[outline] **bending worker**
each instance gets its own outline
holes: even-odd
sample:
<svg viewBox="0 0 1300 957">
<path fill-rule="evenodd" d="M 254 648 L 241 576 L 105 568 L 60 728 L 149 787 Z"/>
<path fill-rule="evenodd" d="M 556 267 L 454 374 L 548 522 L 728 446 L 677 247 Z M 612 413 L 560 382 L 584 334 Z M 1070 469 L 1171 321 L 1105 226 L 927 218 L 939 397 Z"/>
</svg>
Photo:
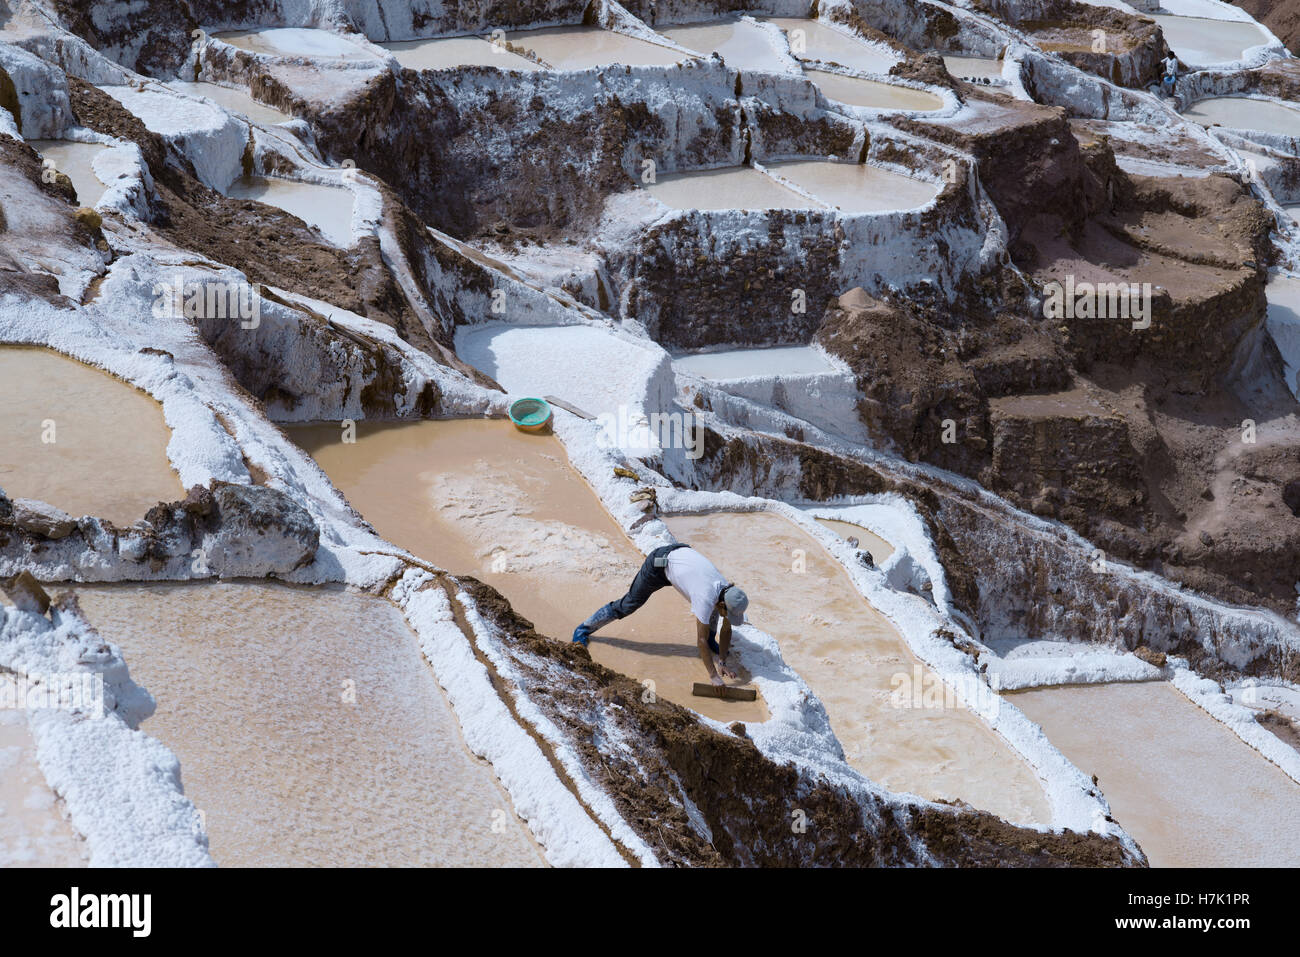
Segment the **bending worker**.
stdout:
<svg viewBox="0 0 1300 957">
<path fill-rule="evenodd" d="M 643 606 L 653 593 L 670 584 L 687 600 L 696 619 L 696 640 L 701 659 L 713 684 L 721 686 L 724 678 L 736 678 L 735 674 L 727 665 L 733 625 L 743 624 L 748 602 L 745 592 L 727 580 L 705 556 L 683 543 L 658 547 L 647 556 L 625 596 L 602 607 L 574 630 L 572 642 L 586 646 L 591 635 L 609 622 L 624 618 Z"/>
</svg>

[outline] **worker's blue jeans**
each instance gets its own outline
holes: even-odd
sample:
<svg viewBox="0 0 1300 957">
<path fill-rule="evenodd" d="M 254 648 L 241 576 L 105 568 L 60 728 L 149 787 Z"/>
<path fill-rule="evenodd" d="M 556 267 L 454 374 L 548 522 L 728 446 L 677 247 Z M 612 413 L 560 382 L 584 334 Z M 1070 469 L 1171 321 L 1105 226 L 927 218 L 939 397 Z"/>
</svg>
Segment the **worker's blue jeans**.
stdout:
<svg viewBox="0 0 1300 957">
<path fill-rule="evenodd" d="M 675 549 L 688 546 L 681 543 L 656 548 L 647 556 L 624 597 L 603 606 L 574 630 L 574 640 L 585 644 L 585 639 L 609 622 L 627 617 L 642 607 L 657 590 L 670 585 L 665 568 L 656 566 L 656 559 L 662 558 Z M 714 654 L 720 650 L 715 637 L 712 633 L 709 638 L 709 645 Z"/>
</svg>

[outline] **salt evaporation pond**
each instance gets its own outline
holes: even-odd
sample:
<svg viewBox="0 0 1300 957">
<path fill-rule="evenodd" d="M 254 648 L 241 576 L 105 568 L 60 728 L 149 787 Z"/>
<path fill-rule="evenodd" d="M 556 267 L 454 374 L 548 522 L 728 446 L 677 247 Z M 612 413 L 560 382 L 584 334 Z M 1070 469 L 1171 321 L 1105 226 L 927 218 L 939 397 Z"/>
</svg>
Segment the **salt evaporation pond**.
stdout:
<svg viewBox="0 0 1300 957">
<path fill-rule="evenodd" d="M 1143 14 L 1159 23 L 1169 48 L 1186 64 L 1199 66 L 1240 61 L 1245 50 L 1270 42 L 1265 31 L 1255 23 L 1174 15 Z"/>
<path fill-rule="evenodd" d="M 855 523 L 839 519 L 817 518 L 818 523 L 831 530 L 844 539 L 854 538 L 858 540 L 860 549 L 868 552 L 878 567 L 894 553 L 896 547 L 869 529 Z"/>
<path fill-rule="evenodd" d="M 99 632 L 122 648 L 134 680 L 155 696 L 158 711 L 141 728 L 173 751 L 181 762 L 183 787 L 200 812 L 215 861 L 226 866 L 536 866 L 544 861 L 488 763 L 467 751 L 456 718 L 399 609 L 386 600 L 336 588 L 306 588 L 264 583 L 77 586 L 81 607 Z"/>
<path fill-rule="evenodd" d="M 170 81 L 168 87 L 186 95 L 196 97 L 203 96 L 230 111 L 244 116 L 251 121 L 266 125 L 274 125 L 290 121 L 292 116 L 256 100 L 246 90 L 204 82 Z"/>
<path fill-rule="evenodd" d="M 357 423 L 356 443 L 344 444 L 337 424 L 294 427 L 286 431 L 314 457 L 345 496 L 385 539 L 455 574 L 469 574 L 497 588 L 540 633 L 568 643 L 574 628 L 599 607 L 624 595 L 644 558 L 605 510 L 599 498 L 570 465 L 564 448 L 554 436 L 522 434 L 503 420 L 453 420 L 392 424 Z M 720 721 L 762 722 L 769 717 L 764 701 L 737 702 L 692 696 L 691 685 L 707 678 L 696 649 L 694 619 L 676 590 L 666 587 L 633 616 L 607 626 L 592 637 L 589 649 L 594 660 L 641 682 L 658 695 Z"/>
<path fill-rule="evenodd" d="M 29 867 L 81 867 L 86 865 L 86 845 L 63 813 L 62 804 L 49 786 L 36 760 L 36 746 L 29 729 L 26 713 L 18 710 L 0 710 L 0 868 Z"/>
<path fill-rule="evenodd" d="M 665 354 L 651 343 L 644 344 L 589 325 L 551 326 L 530 326 L 494 323 L 477 326 L 461 326 L 455 337 L 455 353 L 476 369 L 492 378 L 512 394 L 535 396 L 553 394 L 573 404 L 590 415 L 617 415 L 620 410 L 656 411 L 670 407 L 673 397 L 670 384 L 661 396 L 647 395 L 661 364 L 667 360 Z M 593 368 L 620 370 L 617 377 L 593 375 Z M 645 399 L 656 400 L 653 409 L 642 409 Z"/>
<path fill-rule="evenodd" d="M 782 185 L 771 177 L 752 167 L 729 167 L 720 169 L 658 175 L 656 183 L 641 187 L 670 208 L 682 210 L 705 210 L 818 209 L 824 206 Z"/>
<path fill-rule="evenodd" d="M 53 163 L 56 170 L 69 176 L 77 195 L 77 202 L 83 206 L 94 207 L 99 201 L 108 187 L 93 172 L 93 160 L 107 149 L 105 145 L 56 140 L 28 140 L 28 144 L 46 159 Z"/>
<path fill-rule="evenodd" d="M 868 73 L 887 73 L 897 60 L 895 56 L 816 20 L 795 18 L 762 18 L 763 22 L 771 23 L 784 30 L 791 45 L 792 54 L 802 59 L 832 62 Z M 798 43 L 801 39 L 803 46 L 799 50 Z"/>
<path fill-rule="evenodd" d="M 735 20 L 719 23 L 695 24 L 658 29 L 660 34 L 688 49 L 707 55 L 717 52 L 730 68 L 742 70 L 773 72 L 787 72 L 790 66 L 777 49 L 777 38 L 750 20 Z"/>
<path fill-rule="evenodd" d="M 1266 285 L 1267 309 L 1266 326 L 1285 362 L 1285 380 L 1292 392 L 1300 399 L 1300 280 L 1283 277 L 1275 277 Z"/>
<path fill-rule="evenodd" d="M 1207 126 L 1217 124 L 1232 129 L 1255 130 L 1289 136 L 1300 136 L 1300 111 L 1273 101 L 1249 97 L 1215 97 L 1198 101 L 1184 111 L 1183 115 Z"/>
<path fill-rule="evenodd" d="M 185 492 L 165 453 L 171 436 L 160 407 L 150 396 L 101 371 L 43 348 L 5 347 L 0 348 L 0 486 L 11 499 L 20 497 L 42 500 L 75 516 L 100 516 L 124 527 L 142 519 L 149 508 L 163 501 L 177 501 Z"/>
<path fill-rule="evenodd" d="M 947 69 L 952 76 L 960 78 L 983 79 L 1002 79 L 1003 61 L 997 59 L 971 56 L 945 55 L 942 58 Z"/>
<path fill-rule="evenodd" d="M 213 34 L 214 38 L 246 51 L 274 56 L 297 57 L 312 59 L 354 61 L 376 59 L 373 55 L 353 41 L 333 32 L 319 29 L 290 27 L 286 28 L 269 28 L 246 31 L 226 31 Z"/>
<path fill-rule="evenodd" d="M 833 364 L 822 351 L 813 346 L 790 346 L 782 347 L 743 349 L 695 353 L 673 358 L 674 371 L 712 380 L 723 381 L 757 377 L 791 375 L 839 374 L 843 371 Z"/>
<path fill-rule="evenodd" d="M 699 549 L 749 593 L 750 605 L 747 615 L 753 625 L 777 638 L 784 660 L 807 682 L 824 706 L 849 763 L 878 785 L 932 799 L 961 800 L 1018 824 L 1050 824 L 1050 806 L 1035 771 L 974 713 L 953 701 L 923 707 L 922 689 L 939 687 L 938 678 L 913 655 L 894 625 L 864 599 L 844 570 L 817 541 L 781 515 L 763 512 L 668 516 L 665 520 L 676 538 Z"/>
<path fill-rule="evenodd" d="M 1086 775 L 1094 774 L 1116 820 L 1138 841 L 1154 867 L 1296 867 L 1300 862 L 1300 786 L 1167 682 L 1052 687 L 1016 693 L 1009 698 L 1044 729 L 1050 740 Z"/>
<path fill-rule="evenodd" d="M 541 65 L 480 37 L 450 37 L 385 43 L 381 45 L 396 57 L 403 67 L 414 70 L 432 70 L 451 69 L 468 66 L 481 66 L 526 72 L 539 71 L 545 69 Z"/>
<path fill-rule="evenodd" d="M 689 58 L 686 53 L 620 33 L 595 27 L 558 27 L 508 34 L 507 39 L 517 46 L 522 46 L 556 68 L 567 70 L 578 70 L 611 64 L 655 66 L 671 66 Z"/>
<path fill-rule="evenodd" d="M 871 213 L 918 208 L 927 204 L 941 191 L 938 185 L 864 163 L 849 163 L 818 160 L 799 160 L 767 164 L 767 168 L 773 173 L 788 180 L 828 205 L 847 213 Z"/>
<path fill-rule="evenodd" d="M 821 89 L 826 98 L 848 105 L 874 109 L 928 112 L 943 108 L 943 100 L 933 93 L 904 86 L 819 70 L 809 70 L 806 75 Z"/>
<path fill-rule="evenodd" d="M 226 195 L 233 199 L 249 199 L 281 208 L 319 230 L 323 237 L 333 245 L 344 248 L 352 245 L 351 224 L 354 202 L 352 193 L 349 189 L 269 177 L 244 176 L 234 181 L 226 190 Z"/>
</svg>

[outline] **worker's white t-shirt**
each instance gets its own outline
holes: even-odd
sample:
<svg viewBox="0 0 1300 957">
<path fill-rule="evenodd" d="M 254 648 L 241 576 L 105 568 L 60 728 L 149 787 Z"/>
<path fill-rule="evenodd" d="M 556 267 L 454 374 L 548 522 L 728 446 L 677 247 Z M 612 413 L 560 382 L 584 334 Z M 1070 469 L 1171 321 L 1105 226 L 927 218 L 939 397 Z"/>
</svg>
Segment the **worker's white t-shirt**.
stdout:
<svg viewBox="0 0 1300 957">
<path fill-rule="evenodd" d="M 665 571 L 668 580 L 688 601 L 692 612 L 699 622 L 711 626 L 716 619 L 715 607 L 722 591 L 729 583 L 707 558 L 692 548 L 676 548 L 668 553 Z"/>
</svg>

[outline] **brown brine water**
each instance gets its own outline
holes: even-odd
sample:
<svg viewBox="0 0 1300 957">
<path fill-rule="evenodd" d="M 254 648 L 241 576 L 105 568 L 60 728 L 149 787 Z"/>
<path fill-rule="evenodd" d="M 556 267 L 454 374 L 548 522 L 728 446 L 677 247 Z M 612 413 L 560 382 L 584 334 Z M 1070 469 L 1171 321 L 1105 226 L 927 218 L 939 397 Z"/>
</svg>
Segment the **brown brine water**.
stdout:
<svg viewBox="0 0 1300 957">
<path fill-rule="evenodd" d="M 397 424 L 358 424 L 355 444 L 342 443 L 340 427 L 325 425 L 291 428 L 289 433 L 313 455 L 352 504 L 384 538 L 453 573 L 472 575 L 496 587 L 542 634 L 568 642 L 574 628 L 600 606 L 624 595 L 644 558 L 604 509 L 598 497 L 569 463 L 564 448 L 553 436 L 524 434 L 502 420 L 452 420 Z M 769 716 L 763 702 L 733 702 L 692 696 L 692 684 L 708 678 L 696 649 L 694 621 L 684 600 L 671 586 L 660 591 L 634 615 L 605 627 L 589 643 L 593 659 L 643 683 L 658 695 L 719 720 L 763 721 Z"/>
<path fill-rule="evenodd" d="M 1300 861 L 1300 786 L 1166 681 L 1049 688 L 1016 693 L 1010 697 L 1086 775 L 1095 775 L 1117 821 L 1137 840 L 1154 866 L 1219 867 L 1298 866 Z"/>
<path fill-rule="evenodd" d="M 77 517 L 93 514 L 125 527 L 143 518 L 148 509 L 160 502 L 179 500 L 185 493 L 165 454 L 170 435 L 159 404 L 146 394 L 101 371 L 43 348 L 0 347 L 0 486 L 10 498 L 30 498 L 44 501 Z"/>
<path fill-rule="evenodd" d="M 799 673 L 823 703 L 849 763 L 872 780 L 892 790 L 911 792 L 930 799 L 959 800 L 1020 824 L 1050 824 L 1050 805 L 1033 769 L 975 714 L 944 695 L 917 696 L 908 691 L 918 678 L 926 689 L 935 686 L 939 679 L 914 656 L 895 627 L 863 598 L 843 568 L 809 535 L 781 515 L 766 512 L 722 513 L 670 517 L 667 521 L 675 537 L 698 548 L 728 572 L 750 597 L 749 615 L 754 625 L 778 639 L 784 659 Z"/>
<path fill-rule="evenodd" d="M 141 728 L 171 749 L 181 762 L 183 787 L 201 813 L 215 861 L 230 866 L 364 866 L 541 865 L 543 858 L 488 764 L 466 748 L 456 719 L 401 612 L 389 601 L 339 588 L 309 588 L 249 582 L 227 583 L 77 586 L 82 608 L 99 632 L 122 648 L 134 680 L 154 694 L 158 711 Z"/>
</svg>

